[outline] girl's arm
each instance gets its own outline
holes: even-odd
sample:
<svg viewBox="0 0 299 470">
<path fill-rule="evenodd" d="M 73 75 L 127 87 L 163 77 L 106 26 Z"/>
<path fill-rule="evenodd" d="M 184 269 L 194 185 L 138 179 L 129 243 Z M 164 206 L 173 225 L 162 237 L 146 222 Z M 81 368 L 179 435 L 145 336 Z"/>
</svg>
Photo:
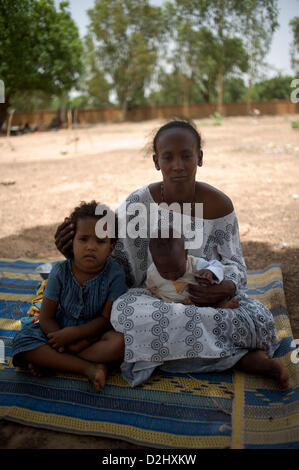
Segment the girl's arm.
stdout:
<svg viewBox="0 0 299 470">
<path fill-rule="evenodd" d="M 60 348 L 58 347 L 69 345 L 83 339 L 90 338 L 100 335 L 107 330 L 111 328 L 110 317 L 113 301 L 106 301 L 106 302 L 101 312 L 100 316 L 82 325 L 66 327 L 61 329 L 57 331 L 53 331 L 48 334 L 49 342 L 50 345 L 55 348 Z"/>
<path fill-rule="evenodd" d="M 77 326 L 77 340 L 85 338 L 92 337 L 99 335 L 103 333 L 107 330 L 111 328 L 110 318 L 112 306 L 113 302 L 108 300 L 104 305 L 100 316 L 83 325 Z"/>
<path fill-rule="evenodd" d="M 56 313 L 58 305 L 58 301 L 52 300 L 44 296 L 43 299 L 40 311 L 39 323 L 41 328 L 45 335 L 47 335 L 52 332 L 56 331 L 60 329 L 60 327 L 56 320 Z"/>
</svg>

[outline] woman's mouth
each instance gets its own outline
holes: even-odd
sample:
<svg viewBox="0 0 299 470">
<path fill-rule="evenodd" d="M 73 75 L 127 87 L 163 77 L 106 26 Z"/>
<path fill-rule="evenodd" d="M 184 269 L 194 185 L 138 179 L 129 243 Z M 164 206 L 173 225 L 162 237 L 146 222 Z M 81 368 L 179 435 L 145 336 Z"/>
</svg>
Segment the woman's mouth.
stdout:
<svg viewBox="0 0 299 470">
<path fill-rule="evenodd" d="M 174 181 L 182 181 L 187 179 L 188 178 L 185 174 L 184 176 L 182 175 L 180 176 L 173 176 L 172 179 Z"/>
</svg>

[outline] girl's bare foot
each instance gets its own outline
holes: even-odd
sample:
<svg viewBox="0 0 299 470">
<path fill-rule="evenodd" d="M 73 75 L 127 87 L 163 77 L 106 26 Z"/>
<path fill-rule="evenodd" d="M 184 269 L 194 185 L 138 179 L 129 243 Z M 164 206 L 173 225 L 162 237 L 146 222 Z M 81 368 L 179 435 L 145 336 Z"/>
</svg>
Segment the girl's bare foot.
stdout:
<svg viewBox="0 0 299 470">
<path fill-rule="evenodd" d="M 32 375 L 36 377 L 40 377 L 44 375 L 43 371 L 40 367 L 33 363 L 28 363 L 28 369 Z"/>
<path fill-rule="evenodd" d="M 96 391 L 99 392 L 103 390 L 106 382 L 106 378 L 108 373 L 108 368 L 106 364 L 95 364 L 91 366 L 90 371 L 89 373 L 88 371 L 88 376 L 89 380 L 93 383 L 94 386 Z"/>
<path fill-rule="evenodd" d="M 259 350 L 249 351 L 237 364 L 236 367 L 241 370 L 245 372 L 262 375 L 275 379 L 281 387 L 283 389 L 287 389 L 289 385 L 289 376 L 288 372 L 286 368 L 279 359 L 269 358 L 265 352 L 265 351 Z"/>
</svg>

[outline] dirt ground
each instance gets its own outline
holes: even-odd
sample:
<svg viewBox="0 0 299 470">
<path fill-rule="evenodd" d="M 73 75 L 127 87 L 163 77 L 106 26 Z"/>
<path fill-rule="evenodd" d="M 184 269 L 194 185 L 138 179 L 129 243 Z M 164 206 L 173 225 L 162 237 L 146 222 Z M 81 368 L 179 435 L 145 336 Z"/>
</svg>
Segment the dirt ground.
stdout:
<svg viewBox="0 0 299 470">
<path fill-rule="evenodd" d="M 0 257 L 9 258 L 27 257 L 34 258 L 61 259 L 53 240 L 57 226 L 80 201 L 95 199 L 114 208 L 132 191 L 151 182 L 160 181 L 160 173 L 155 170 L 151 156 L 151 143 L 154 132 L 164 122 L 158 121 L 147 121 L 140 123 L 101 124 L 83 129 L 53 131 L 0 139 Z M 232 200 L 238 216 L 243 252 L 248 270 L 260 269 L 277 262 L 282 268 L 287 305 L 294 337 L 299 339 L 299 297 L 298 280 L 299 245 L 298 241 L 299 217 L 299 130 L 291 129 L 291 121 L 299 119 L 298 115 L 274 116 L 263 116 L 257 119 L 249 117 L 226 118 L 221 126 L 215 126 L 210 119 L 195 120 L 204 142 L 204 166 L 198 169 L 197 178 L 210 184 L 225 192 Z M 31 448 L 133 448 L 134 446 L 120 441 L 37 430 L 11 423 L 0 422 L 0 448 L 14 449 Z"/>
</svg>

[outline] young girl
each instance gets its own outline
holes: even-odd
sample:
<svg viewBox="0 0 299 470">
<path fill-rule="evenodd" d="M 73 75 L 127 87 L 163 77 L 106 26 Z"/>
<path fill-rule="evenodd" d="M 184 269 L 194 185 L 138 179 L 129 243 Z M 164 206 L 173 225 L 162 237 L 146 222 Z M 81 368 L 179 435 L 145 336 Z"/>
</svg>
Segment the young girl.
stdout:
<svg viewBox="0 0 299 470">
<path fill-rule="evenodd" d="M 102 216 L 95 215 L 97 203 L 93 200 L 90 204 L 83 203 L 73 211 L 69 220 L 74 226 L 74 234 L 71 258 L 55 264 L 49 276 L 44 292 L 39 321 L 23 328 L 15 337 L 13 343 L 13 364 L 18 367 L 27 364 L 34 375 L 41 375 L 39 367 L 85 375 L 99 392 L 104 388 L 107 374 L 107 363 L 122 361 L 124 349 L 123 335 L 111 329 L 110 316 L 113 301 L 127 291 L 124 271 L 117 262 L 110 257 L 115 245 L 116 238 L 98 238 L 96 234 L 96 224 Z"/>
</svg>

